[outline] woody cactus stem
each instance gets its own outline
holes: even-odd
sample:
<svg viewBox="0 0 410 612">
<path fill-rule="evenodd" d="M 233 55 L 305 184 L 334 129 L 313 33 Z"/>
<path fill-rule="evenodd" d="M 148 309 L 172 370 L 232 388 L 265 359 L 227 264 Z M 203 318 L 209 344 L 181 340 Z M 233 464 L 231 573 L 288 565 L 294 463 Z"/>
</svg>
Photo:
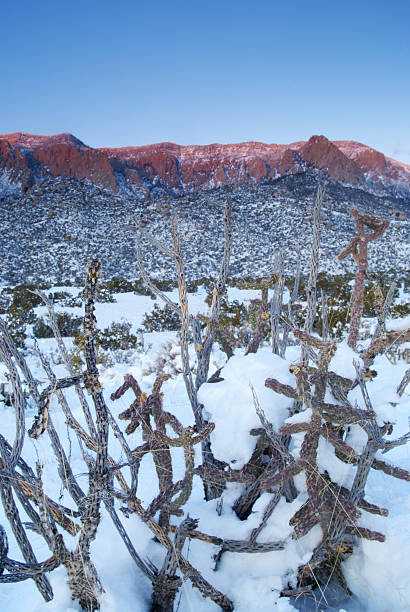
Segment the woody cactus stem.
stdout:
<svg viewBox="0 0 410 612">
<path fill-rule="evenodd" d="M 177 554 L 181 552 L 186 538 L 189 534 L 189 532 L 196 529 L 198 525 L 198 520 L 192 519 L 188 516 L 179 526 L 173 542 L 168 549 L 162 568 L 158 575 L 153 581 L 153 594 L 152 599 L 151 612 L 170 612 L 173 608 L 175 598 L 182 581 L 176 574 L 177 565 L 178 561 Z"/>
<path fill-rule="evenodd" d="M 279 333 L 280 317 L 283 299 L 284 280 L 284 266 L 283 255 L 280 251 L 277 255 L 275 270 L 277 277 L 277 281 L 275 285 L 273 298 L 271 304 L 271 332 L 272 352 L 275 354 L 279 354 L 280 348 Z"/>
<path fill-rule="evenodd" d="M 356 209 L 352 209 L 351 213 L 354 219 L 358 236 L 352 239 L 348 246 L 339 254 L 338 259 L 343 260 L 350 254 L 352 254 L 358 266 L 358 270 L 353 291 L 351 306 L 351 319 L 348 339 L 347 343 L 354 351 L 356 347 L 363 308 L 364 282 L 366 277 L 368 262 L 368 244 L 381 236 L 386 230 L 389 225 L 389 221 L 384 221 L 377 216 L 365 214 L 360 212 Z M 366 233 L 365 227 L 371 228 L 372 232 Z"/>
<path fill-rule="evenodd" d="M 96 364 L 95 337 L 95 328 L 94 303 L 101 263 L 96 260 L 92 260 L 89 265 L 89 269 L 85 292 L 84 341 L 86 364 L 86 371 L 84 375 L 85 385 L 92 397 L 96 412 L 97 448 L 95 463 L 90 468 L 88 499 L 87 506 L 81 520 L 82 528 L 77 547 L 73 555 L 81 561 L 73 574 L 69 574 L 69 585 L 78 598 L 82 607 L 87 610 L 94 610 L 99 609 L 98 593 L 102 590 L 90 556 L 90 543 L 95 538 L 100 519 L 100 507 L 103 493 L 108 487 L 108 472 L 107 468 L 108 448 L 108 424 L 107 409 L 98 376 L 98 372 Z"/>
</svg>

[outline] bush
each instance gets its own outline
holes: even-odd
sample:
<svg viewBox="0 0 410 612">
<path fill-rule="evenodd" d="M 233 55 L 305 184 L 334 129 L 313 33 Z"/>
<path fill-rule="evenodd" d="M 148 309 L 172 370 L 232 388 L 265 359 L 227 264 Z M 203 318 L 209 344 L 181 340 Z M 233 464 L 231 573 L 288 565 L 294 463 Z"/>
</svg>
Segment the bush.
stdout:
<svg viewBox="0 0 410 612">
<path fill-rule="evenodd" d="M 172 308 L 167 305 L 165 307 L 161 307 L 155 304 L 151 313 L 152 314 L 145 314 L 142 326 L 144 331 L 148 332 L 165 331 L 176 331 L 180 329 L 181 325 L 181 320 L 179 316 Z"/>
<path fill-rule="evenodd" d="M 125 322 L 113 322 L 109 327 L 97 332 L 100 347 L 104 350 L 121 350 L 134 349 L 139 347 L 140 341 L 136 335 L 131 333 L 132 323 L 123 321 Z"/>
<path fill-rule="evenodd" d="M 79 295 L 75 296 L 68 292 L 62 291 L 58 291 L 53 293 L 49 293 L 48 297 L 53 303 L 57 303 L 61 305 L 61 306 L 73 308 L 76 307 L 81 307 L 82 305 L 81 292 Z"/>
<path fill-rule="evenodd" d="M 132 323 L 125 321 L 121 322 L 114 322 L 108 327 L 101 330 L 96 329 L 95 336 L 95 342 L 97 357 L 97 363 L 101 364 L 107 367 L 113 364 L 109 351 L 123 351 L 135 349 L 142 347 L 142 341 L 136 335 L 131 333 Z M 81 371 L 84 365 L 84 334 L 80 332 L 75 335 L 74 340 L 75 349 L 71 354 L 71 359 L 74 367 L 77 371 Z M 115 355 L 117 362 L 120 356 Z"/>
<path fill-rule="evenodd" d="M 112 293 L 124 293 L 133 292 L 135 289 L 136 283 L 120 277 L 113 277 L 105 282 L 105 287 Z"/>
<path fill-rule="evenodd" d="M 74 316 L 67 313 L 56 313 L 56 322 L 62 336 L 66 336 L 70 337 L 75 336 L 80 332 L 82 326 L 83 318 Z M 52 329 L 44 320 L 42 317 L 38 317 L 33 326 L 33 333 L 36 338 L 50 338 L 54 336 Z"/>
</svg>

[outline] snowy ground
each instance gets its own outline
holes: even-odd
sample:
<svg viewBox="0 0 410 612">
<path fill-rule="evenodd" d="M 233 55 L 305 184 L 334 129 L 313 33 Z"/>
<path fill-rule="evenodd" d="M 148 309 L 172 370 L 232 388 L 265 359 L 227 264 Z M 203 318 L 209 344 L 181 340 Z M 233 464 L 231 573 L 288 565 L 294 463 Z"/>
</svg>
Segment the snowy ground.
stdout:
<svg viewBox="0 0 410 612">
<path fill-rule="evenodd" d="M 408 483 L 373 470 L 366 489 L 366 499 L 389 510 L 389 518 L 374 516 L 363 511 L 358 523 L 386 534 L 385 543 L 361 540 L 343 568 L 353 596 L 331 608 L 332 602 L 320 597 L 312 609 L 331 609 L 350 612 L 402 612 L 410 610 L 410 531 L 409 527 L 410 493 Z M 300 495 L 291 503 L 286 503 L 283 497 L 260 537 L 260 541 L 286 540 L 284 551 L 253 554 L 235 554 L 226 552 L 218 569 L 214 571 L 213 557 L 218 547 L 196 540 L 186 541 L 183 554 L 213 584 L 234 601 L 236 611 L 247 612 L 251 610 L 287 612 L 296 609 L 290 599 L 279 597 L 281 590 L 294 582 L 300 565 L 307 562 L 322 533 L 318 526 L 298 541 L 292 539 L 288 520 L 307 499 L 303 473 L 294 479 Z M 299 359 L 299 349 L 290 346 L 285 359 L 273 355 L 268 347 L 263 347 L 254 355 L 243 356 L 243 350 L 238 350 L 220 373 L 224 380 L 216 384 L 204 384 L 200 390 L 200 399 L 216 426 L 211 438 L 215 455 L 238 469 L 250 458 L 255 440 L 249 434 L 249 429 L 260 426 L 252 398 L 252 386 L 260 403 L 276 429 L 285 422 L 291 400 L 264 387 L 265 378 L 273 376 L 284 383 L 294 386 L 295 380 L 288 367 Z M 104 509 L 96 540 L 92 545 L 92 556 L 103 583 L 102 612 L 118 612 L 129 609 L 144 612 L 150 609 L 151 585 L 134 564 Z M 231 483 L 223 495 L 223 507 L 220 517 L 216 511 L 216 500 L 204 503 L 201 479 L 194 477 L 193 493 L 184 509 L 191 517 L 198 518 L 200 531 L 226 538 L 245 539 L 260 520 L 270 494 L 265 492 L 255 505 L 248 519 L 240 522 L 231 506 L 244 485 Z M 379 356 L 373 365 L 379 375 L 367 385 L 380 425 L 387 421 L 394 424 L 394 439 L 409 431 L 410 402 L 409 387 L 400 399 L 395 391 L 408 365 L 402 360 L 393 365 L 385 356 Z M 176 332 L 145 334 L 145 352 L 134 353 L 127 363 L 117 363 L 100 371 L 107 403 L 115 416 L 126 409 L 133 399 L 129 394 L 113 402 L 109 395 L 122 384 L 124 374 L 131 373 L 139 382 L 143 390 L 149 393 L 156 375 L 150 372 L 163 343 L 176 341 Z M 49 574 L 55 595 L 53 602 L 45 604 L 32 581 L 0 586 L 0 609 L 9 612 L 73 612 L 80 609 L 71 600 L 63 567 Z M 99 328 L 107 327 L 112 321 L 129 320 L 135 330 L 140 326 L 145 312 L 151 310 L 155 302 L 148 297 L 119 293 L 116 303 L 97 304 L 96 312 Z M 32 466 L 37 459 L 43 464 L 46 493 L 67 506 L 73 506 L 69 496 L 61 486 L 47 436 L 43 435 L 36 441 L 26 438 L 22 456 Z M 124 524 L 141 557 L 151 559 L 158 567 L 162 564 L 164 548 L 152 540 L 152 534 L 136 515 L 131 515 Z M 182 376 L 178 375 L 164 383 L 164 408 L 175 414 L 185 427 L 194 423 Z M 67 428 L 57 402 L 53 400 L 52 417 L 71 454 L 72 466 L 81 486 L 87 488 L 86 470 L 74 434 L 67 442 Z M 321 440 L 319 455 L 322 469 L 328 471 L 334 481 L 344 485 L 352 483 L 355 468 L 342 463 L 335 455 L 332 447 Z M 176 600 L 178 612 L 210 612 L 219 608 L 185 582 Z M 145 457 L 141 466 L 138 494 L 144 506 L 158 493 L 155 469 L 151 457 Z M 345 376 L 353 376 L 352 353 L 342 341 L 330 368 Z M 11 443 L 15 434 L 15 418 L 13 409 L 0 403 L 2 433 Z M 410 445 L 395 448 L 388 455 L 388 461 L 410 470 Z M 359 451 L 365 441 L 359 426 L 352 426 L 347 442 Z M 190 312 L 206 312 L 204 293 L 190 294 Z M 46 559 L 50 553 L 41 537 L 31 534 L 38 559 Z M 173 451 L 176 480 L 184 475 L 183 452 L 176 447 Z M 243 301 L 258 297 L 258 292 L 229 289 L 229 298 Z M 226 362 L 224 354 L 216 347 L 211 360 L 211 373 Z M 66 394 L 76 418 L 83 423 L 83 416 L 76 404 L 75 393 L 69 390 Z M 46 384 L 45 376 L 36 360 L 31 356 L 30 363 L 36 377 Z M 110 452 L 115 459 L 121 459 L 121 450 L 115 439 L 110 439 Z M 42 351 L 49 353 L 53 351 L 54 340 L 45 339 L 38 342 Z M 21 559 L 20 551 L 10 535 L 10 558 Z M 303 434 L 295 436 L 291 451 L 297 459 Z M 131 449 L 141 443 L 141 436 L 138 430 L 129 437 Z M 350 392 L 349 399 L 363 405 L 359 387 Z M 31 406 L 26 414 L 27 426 L 31 426 L 36 410 Z M 53 369 L 58 377 L 66 375 L 64 367 L 58 363 Z M 10 534 L 7 520 L 0 507 L 0 522 Z M 76 314 L 82 314 L 81 309 L 57 308 Z M 5 367 L 0 363 L 0 382 L 4 382 Z M 74 547 L 75 539 L 65 534 L 66 542 Z M 391 329 L 406 324 L 393 321 Z M 169 294 L 177 302 L 176 291 Z M 41 306 L 35 313 L 45 314 Z"/>
</svg>

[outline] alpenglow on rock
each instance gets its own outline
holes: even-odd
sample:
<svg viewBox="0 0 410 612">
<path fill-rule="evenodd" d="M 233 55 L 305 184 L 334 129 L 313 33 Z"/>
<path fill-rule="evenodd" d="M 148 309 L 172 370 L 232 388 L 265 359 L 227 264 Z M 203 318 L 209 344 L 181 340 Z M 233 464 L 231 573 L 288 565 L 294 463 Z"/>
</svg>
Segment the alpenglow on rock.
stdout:
<svg viewBox="0 0 410 612">
<path fill-rule="evenodd" d="M 167 142 L 144 146 L 94 149 L 67 133 L 50 136 L 39 136 L 19 133 L 0 135 L 0 197 L 14 186 L 18 190 L 24 192 L 41 178 L 61 176 L 90 181 L 96 186 L 116 193 L 142 195 L 182 195 L 226 185 L 265 182 L 283 176 L 313 171 L 319 171 L 333 180 L 381 195 L 392 195 L 406 200 L 410 200 L 410 165 L 386 157 L 381 153 L 363 144 L 352 141 L 330 141 L 324 136 L 313 136 L 306 142 L 302 141 L 289 144 L 266 144 L 258 142 L 182 146 Z"/>
</svg>

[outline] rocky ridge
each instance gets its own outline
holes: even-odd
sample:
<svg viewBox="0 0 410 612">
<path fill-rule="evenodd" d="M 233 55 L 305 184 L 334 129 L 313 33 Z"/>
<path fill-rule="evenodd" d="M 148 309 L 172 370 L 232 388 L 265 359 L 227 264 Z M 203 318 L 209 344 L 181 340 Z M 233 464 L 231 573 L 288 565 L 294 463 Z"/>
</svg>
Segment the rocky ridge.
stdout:
<svg viewBox="0 0 410 612">
<path fill-rule="evenodd" d="M 410 166 L 386 157 L 381 153 L 363 144 L 352 141 L 329 141 L 325 136 L 313 136 L 306 142 L 297 142 L 287 145 L 268 144 L 253 142 L 226 145 L 220 144 L 182 146 L 172 143 L 164 143 L 135 147 L 93 149 L 68 133 L 51 136 L 39 136 L 21 133 L 0 135 L 0 197 L 12 193 L 25 192 L 42 179 L 60 176 L 89 181 L 100 188 L 124 195 L 133 195 L 144 199 L 149 196 L 182 195 L 229 185 L 266 183 L 280 177 L 318 170 L 330 179 L 380 195 L 390 195 L 410 201 Z"/>
</svg>

